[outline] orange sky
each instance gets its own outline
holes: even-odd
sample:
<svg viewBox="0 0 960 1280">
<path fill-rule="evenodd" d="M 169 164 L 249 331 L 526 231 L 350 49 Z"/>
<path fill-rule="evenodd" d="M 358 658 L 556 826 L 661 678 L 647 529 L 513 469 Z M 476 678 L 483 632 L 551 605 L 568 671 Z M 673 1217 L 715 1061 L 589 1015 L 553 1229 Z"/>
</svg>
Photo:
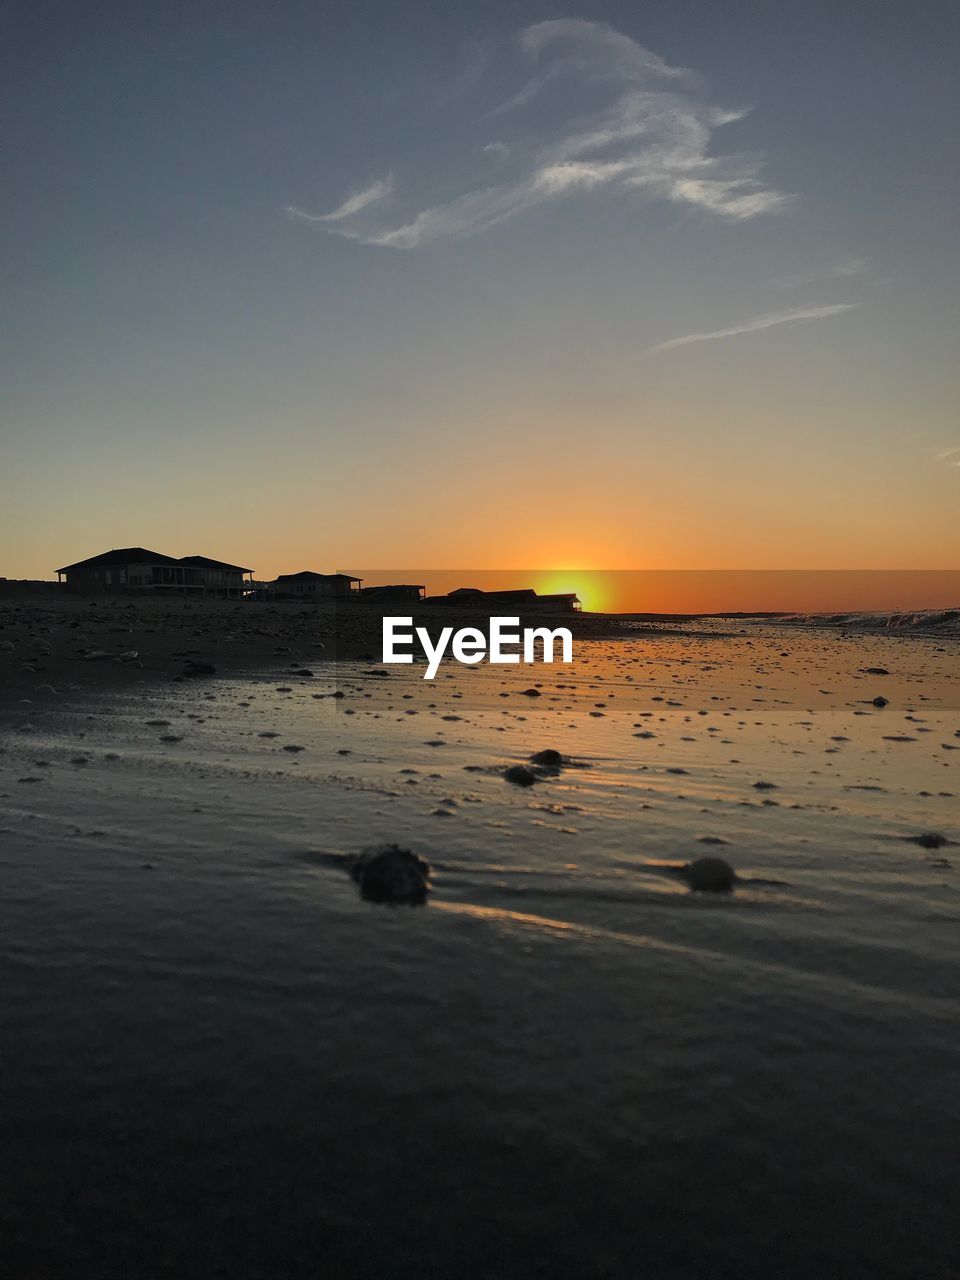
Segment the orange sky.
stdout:
<svg viewBox="0 0 960 1280">
<path fill-rule="evenodd" d="M 532 586 L 543 593 L 576 591 L 586 610 L 616 612 L 673 612 L 772 611 L 825 612 L 898 611 L 960 607 L 960 571 L 833 571 L 719 570 L 661 571 L 529 570 L 367 570 L 353 569 L 372 585 L 381 581 L 424 583 L 432 595 L 463 586 L 503 589 Z"/>
<path fill-rule="evenodd" d="M 530 5 L 432 6 L 430 21 L 410 23 L 407 6 L 384 6 L 376 21 L 352 5 L 335 24 L 315 5 L 301 41 L 284 21 L 205 25 L 189 60 L 173 56 L 160 5 L 156 25 L 116 24 L 89 5 L 51 63 L 46 5 L 22 6 L 25 19 L 12 153 L 21 197 L 5 207 L 16 266 L 3 292 L 0 577 L 50 579 L 58 566 L 127 545 L 252 565 L 256 576 L 391 563 L 512 567 L 609 565 L 621 570 L 958 569 L 960 558 L 955 176 L 940 140 L 956 77 L 951 28 L 892 20 L 860 0 L 872 23 L 836 21 L 841 5 L 793 6 L 806 54 L 774 24 L 741 40 L 718 6 L 675 4 L 620 6 L 612 29 L 597 20 L 539 22 Z M 957 590 L 917 578 L 700 578 L 694 575 L 594 583 L 592 600 L 619 608 L 886 608 L 957 602 Z M 450 95 L 451 50 L 483 47 L 475 82 Z"/>
</svg>

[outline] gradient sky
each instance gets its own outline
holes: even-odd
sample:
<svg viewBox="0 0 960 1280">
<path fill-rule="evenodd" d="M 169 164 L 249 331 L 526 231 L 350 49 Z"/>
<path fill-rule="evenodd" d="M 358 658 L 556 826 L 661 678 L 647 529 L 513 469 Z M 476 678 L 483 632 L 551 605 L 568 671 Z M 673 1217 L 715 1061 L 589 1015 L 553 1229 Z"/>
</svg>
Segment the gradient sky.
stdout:
<svg viewBox="0 0 960 1280">
<path fill-rule="evenodd" d="M 382 564 L 644 568 L 960 567 L 960 453 L 956 228 L 959 14 L 955 3 L 876 4 L 875 0 L 656 0 L 563 7 L 515 0 L 303 3 L 13 3 L 3 17 L 5 152 L 0 575 L 48 577 L 57 566 L 116 545 L 212 555 L 255 567 L 257 574 Z"/>
</svg>

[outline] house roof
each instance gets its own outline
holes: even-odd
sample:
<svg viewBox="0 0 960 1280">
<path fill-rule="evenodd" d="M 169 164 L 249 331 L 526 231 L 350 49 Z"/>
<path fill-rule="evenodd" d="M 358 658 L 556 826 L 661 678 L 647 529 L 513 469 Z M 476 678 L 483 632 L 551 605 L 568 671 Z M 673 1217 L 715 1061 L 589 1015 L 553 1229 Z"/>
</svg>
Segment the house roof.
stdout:
<svg viewBox="0 0 960 1280">
<path fill-rule="evenodd" d="M 64 573 L 72 570 L 138 563 L 149 563 L 163 565 L 176 565 L 181 562 L 172 557 L 140 547 L 111 550 L 56 570 L 57 573 Z"/>
<path fill-rule="evenodd" d="M 301 571 L 296 573 L 278 575 L 275 581 L 280 582 L 315 580 L 342 580 L 352 582 L 359 582 L 363 579 L 342 573 L 328 574 L 319 573 L 312 571 Z"/>
<path fill-rule="evenodd" d="M 238 566 L 206 557 L 194 555 L 180 558 L 179 563 L 187 566 L 231 571 L 242 573 L 253 573 L 253 569 Z"/>
<path fill-rule="evenodd" d="M 536 598 L 536 592 L 530 588 L 525 589 L 495 590 L 488 591 L 476 588 L 465 588 L 457 588 L 449 593 L 448 598 L 458 600 L 469 598 L 477 598 L 483 600 L 499 601 L 503 602 L 531 600 Z"/>
</svg>

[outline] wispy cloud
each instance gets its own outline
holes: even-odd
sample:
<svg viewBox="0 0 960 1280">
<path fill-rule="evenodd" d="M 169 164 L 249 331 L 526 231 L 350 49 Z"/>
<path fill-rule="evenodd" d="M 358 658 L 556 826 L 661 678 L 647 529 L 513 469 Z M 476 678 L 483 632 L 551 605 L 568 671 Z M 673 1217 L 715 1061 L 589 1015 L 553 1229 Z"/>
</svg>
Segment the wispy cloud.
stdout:
<svg viewBox="0 0 960 1280">
<path fill-rule="evenodd" d="M 479 146 L 479 152 L 499 159 L 505 159 L 510 153 L 510 148 L 502 142 L 496 141 Z"/>
<path fill-rule="evenodd" d="M 394 186 L 392 174 L 375 181 L 365 188 L 351 195 L 332 211 L 325 214 L 316 215 L 305 212 L 293 206 L 284 206 L 283 213 L 289 216 L 313 223 L 335 224 L 349 219 L 392 194 Z"/>
<path fill-rule="evenodd" d="M 956 467 L 960 467 L 960 446 L 940 451 L 936 456 L 936 460 Z"/>
<path fill-rule="evenodd" d="M 287 212 L 333 233 L 366 244 L 409 250 L 442 238 L 478 233 L 547 201 L 607 191 L 664 200 L 736 222 L 783 209 L 790 199 L 761 182 L 759 157 L 746 155 L 712 156 L 709 152 L 716 129 L 744 118 L 746 109 L 724 109 L 710 102 L 697 75 L 686 69 L 673 67 L 629 37 L 602 23 L 562 18 L 528 27 L 518 35 L 521 54 L 535 70 L 515 93 L 478 122 L 497 116 L 500 133 L 507 118 L 555 88 L 552 129 L 532 135 L 521 119 L 509 144 L 493 144 L 510 173 L 496 186 L 484 181 L 490 170 L 479 169 L 452 198 L 429 202 L 430 187 L 449 186 L 450 176 L 441 172 L 407 195 L 408 213 L 401 221 L 386 222 L 376 216 L 375 204 L 393 189 L 376 183 L 346 200 L 329 214 L 309 214 L 289 206 Z M 541 102 L 538 118 L 550 115 Z"/>
<path fill-rule="evenodd" d="M 778 288 L 793 288 L 813 283 L 820 284 L 826 281 L 837 279 L 848 279 L 865 274 L 869 269 L 869 265 L 864 258 L 851 257 L 816 270 L 779 277 L 769 283 Z"/>
<path fill-rule="evenodd" d="M 797 308 L 791 310 L 764 314 L 727 328 L 690 334 L 665 341 L 648 349 L 646 354 L 651 355 L 693 344 L 755 332 L 785 324 L 822 319 L 839 315 L 857 308 L 860 304 L 838 303 L 825 306 Z"/>
</svg>

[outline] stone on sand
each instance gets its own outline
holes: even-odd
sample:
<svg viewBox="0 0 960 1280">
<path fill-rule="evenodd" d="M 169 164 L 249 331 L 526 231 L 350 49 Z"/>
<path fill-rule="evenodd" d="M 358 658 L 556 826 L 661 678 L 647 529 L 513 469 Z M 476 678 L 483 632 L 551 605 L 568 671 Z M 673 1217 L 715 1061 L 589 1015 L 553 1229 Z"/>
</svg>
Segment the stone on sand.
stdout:
<svg viewBox="0 0 960 1280">
<path fill-rule="evenodd" d="M 429 882 L 431 870 L 428 862 L 411 851 L 392 843 L 369 847 L 354 859 L 350 869 L 351 875 L 358 885 L 362 897 L 371 902 L 394 904 L 419 905 L 425 903 L 430 887 Z"/>
<path fill-rule="evenodd" d="M 693 891 L 728 892 L 732 890 L 737 877 L 735 871 L 728 862 L 718 857 L 704 857 L 689 863 L 684 870 L 684 877 Z"/>
<path fill-rule="evenodd" d="M 530 769 L 526 766 L 517 764 L 508 767 L 504 772 L 503 776 L 505 780 L 515 785 L 523 787 L 528 787 L 534 784 L 537 780 L 537 775 Z"/>
<path fill-rule="evenodd" d="M 949 843 L 948 839 L 939 833 L 927 832 L 914 837 L 906 837 L 910 840 L 923 848 L 930 849 L 938 849 Z"/>
</svg>

